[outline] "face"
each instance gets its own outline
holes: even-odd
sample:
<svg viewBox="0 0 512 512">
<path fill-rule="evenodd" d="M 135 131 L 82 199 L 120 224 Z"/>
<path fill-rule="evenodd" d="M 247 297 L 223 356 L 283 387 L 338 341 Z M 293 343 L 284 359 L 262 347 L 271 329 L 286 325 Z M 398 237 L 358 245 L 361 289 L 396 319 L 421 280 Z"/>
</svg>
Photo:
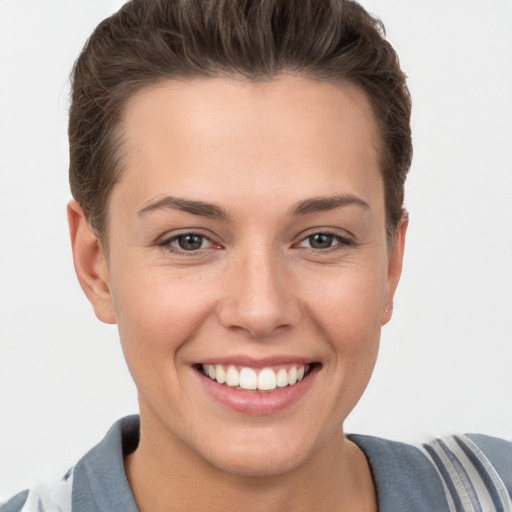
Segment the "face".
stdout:
<svg viewBox="0 0 512 512">
<path fill-rule="evenodd" d="M 316 457 L 342 438 L 342 423 L 367 386 L 376 358 L 381 327 L 389 318 L 389 307 L 400 273 L 405 222 L 399 229 L 392 249 L 386 243 L 384 187 L 379 168 L 377 127 L 367 100 L 357 88 L 284 76 L 257 85 L 231 79 L 201 79 L 185 82 L 170 81 L 137 94 L 127 106 L 123 122 L 126 171 L 113 191 L 109 208 L 109 255 L 94 277 L 104 283 L 88 293 L 101 320 L 117 323 L 125 356 L 139 392 L 142 433 L 150 433 L 155 446 L 179 445 L 184 453 L 208 462 L 214 467 L 241 474 L 274 474 L 288 471 Z"/>
</svg>

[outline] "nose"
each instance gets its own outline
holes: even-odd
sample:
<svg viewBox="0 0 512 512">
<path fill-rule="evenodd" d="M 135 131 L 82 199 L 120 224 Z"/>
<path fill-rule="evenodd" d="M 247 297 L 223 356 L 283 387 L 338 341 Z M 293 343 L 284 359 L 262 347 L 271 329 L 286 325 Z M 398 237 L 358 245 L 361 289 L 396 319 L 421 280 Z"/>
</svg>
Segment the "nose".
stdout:
<svg viewBox="0 0 512 512">
<path fill-rule="evenodd" d="M 264 254 L 259 250 L 258 253 L 246 254 L 233 263 L 228 274 L 224 296 L 219 305 L 218 314 L 221 324 L 231 330 L 239 330 L 244 331 L 253 338 L 267 338 L 295 325 L 299 322 L 301 311 L 291 270 L 287 266 L 283 258 L 268 251 Z"/>
</svg>

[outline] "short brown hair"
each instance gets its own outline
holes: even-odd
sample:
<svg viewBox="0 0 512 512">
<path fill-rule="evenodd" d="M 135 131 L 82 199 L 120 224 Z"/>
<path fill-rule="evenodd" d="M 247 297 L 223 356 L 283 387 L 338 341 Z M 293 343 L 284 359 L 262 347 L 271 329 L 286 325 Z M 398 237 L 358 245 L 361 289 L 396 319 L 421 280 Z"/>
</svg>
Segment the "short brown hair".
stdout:
<svg viewBox="0 0 512 512">
<path fill-rule="evenodd" d="M 270 79 L 280 73 L 287 72 L 313 79 L 355 84 L 365 92 L 373 109 L 380 131 L 380 157 L 385 187 L 387 235 L 390 241 L 403 213 L 404 183 L 412 158 L 410 123 L 411 100 L 397 55 L 385 38 L 384 25 L 352 0 L 131 0 L 116 13 L 102 22 L 90 37 L 76 63 L 72 75 L 72 98 L 69 123 L 70 161 L 70 181 L 72 194 L 81 206 L 93 230 L 102 238 L 106 235 L 108 198 L 122 171 L 120 118 L 127 102 L 138 90 L 163 80 L 218 76 L 238 76 L 253 82 Z"/>
</svg>

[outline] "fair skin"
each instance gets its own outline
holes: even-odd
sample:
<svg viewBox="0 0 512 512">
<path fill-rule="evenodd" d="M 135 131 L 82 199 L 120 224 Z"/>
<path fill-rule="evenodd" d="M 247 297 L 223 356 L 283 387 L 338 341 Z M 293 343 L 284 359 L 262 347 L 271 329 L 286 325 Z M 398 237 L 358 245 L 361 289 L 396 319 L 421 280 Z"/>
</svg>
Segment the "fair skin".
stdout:
<svg viewBox="0 0 512 512">
<path fill-rule="evenodd" d="M 382 325 L 390 320 L 392 299 L 400 276 L 407 223 L 403 218 L 391 245 L 386 241 L 384 187 L 379 166 L 377 126 L 365 95 L 355 87 L 284 76 L 258 84 L 224 78 L 169 81 L 138 93 L 128 104 L 123 117 L 125 171 L 110 197 L 108 255 L 90 230 L 78 204 L 72 201 L 68 209 L 75 265 L 81 284 L 101 321 L 118 324 L 123 350 L 139 394 L 141 433 L 139 448 L 125 459 L 127 475 L 140 511 L 186 510 L 244 511 L 376 511 L 376 495 L 368 463 L 362 451 L 343 436 L 342 424 L 364 391 L 374 367 Z M 249 390 L 217 381 L 219 373 L 209 378 L 207 365 L 227 370 L 280 373 L 307 370 L 303 380 L 269 390 Z"/>
</svg>

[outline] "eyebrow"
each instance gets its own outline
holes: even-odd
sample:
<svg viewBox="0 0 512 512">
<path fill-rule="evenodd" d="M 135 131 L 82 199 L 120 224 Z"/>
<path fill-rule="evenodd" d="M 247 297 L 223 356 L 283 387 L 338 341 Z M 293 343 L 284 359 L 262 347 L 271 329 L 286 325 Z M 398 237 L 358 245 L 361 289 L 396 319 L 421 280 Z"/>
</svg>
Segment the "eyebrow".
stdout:
<svg viewBox="0 0 512 512">
<path fill-rule="evenodd" d="M 370 205 L 365 201 L 358 197 L 351 194 L 344 195 L 338 195 L 312 198 L 300 202 L 294 205 L 291 210 L 292 215 L 306 215 L 319 212 L 332 210 L 338 208 L 351 205 L 355 205 L 361 207 L 366 210 L 370 210 Z"/>
<path fill-rule="evenodd" d="M 138 216 L 141 217 L 152 211 L 168 208 L 185 212 L 195 215 L 226 220 L 230 217 L 225 210 L 214 204 L 206 202 L 167 196 L 149 204 L 138 211 Z M 370 209 L 369 204 L 358 197 L 350 194 L 310 198 L 299 202 L 290 209 L 290 213 L 295 216 L 301 216 L 319 212 L 332 210 L 338 208 L 351 205 L 356 205 L 366 209 Z"/>
<path fill-rule="evenodd" d="M 149 204 L 138 211 L 138 216 L 141 217 L 152 211 L 168 208 L 173 209 L 200 216 L 224 219 L 224 220 L 228 219 L 228 215 L 226 211 L 214 204 L 201 201 L 191 200 L 169 196 L 163 198 Z"/>
</svg>

